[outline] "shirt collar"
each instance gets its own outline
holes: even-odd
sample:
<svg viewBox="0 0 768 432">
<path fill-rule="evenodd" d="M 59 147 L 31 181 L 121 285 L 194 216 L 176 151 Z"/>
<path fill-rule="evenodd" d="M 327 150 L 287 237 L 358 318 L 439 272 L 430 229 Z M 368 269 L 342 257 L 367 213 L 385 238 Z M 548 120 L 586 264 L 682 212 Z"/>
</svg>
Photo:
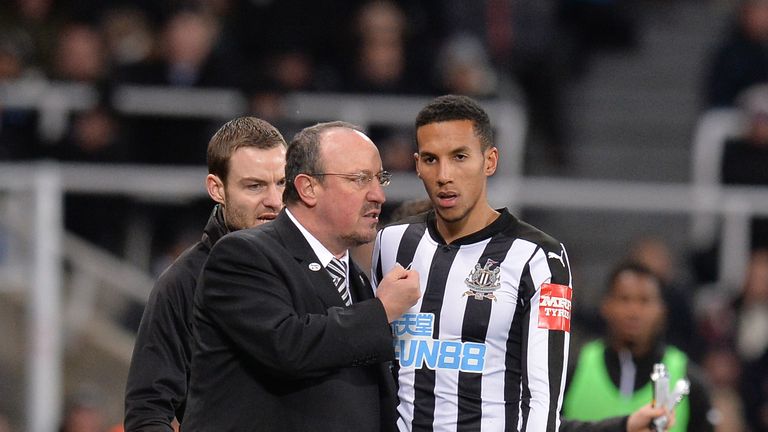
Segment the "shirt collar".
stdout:
<svg viewBox="0 0 768 432">
<path fill-rule="evenodd" d="M 335 256 L 296 219 L 294 215 L 286 207 L 285 211 L 293 223 L 294 223 L 305 238 L 320 261 L 322 266 L 326 267 Z M 346 266 L 348 270 L 349 267 L 349 255 L 347 250 L 340 259 Z"/>
</svg>

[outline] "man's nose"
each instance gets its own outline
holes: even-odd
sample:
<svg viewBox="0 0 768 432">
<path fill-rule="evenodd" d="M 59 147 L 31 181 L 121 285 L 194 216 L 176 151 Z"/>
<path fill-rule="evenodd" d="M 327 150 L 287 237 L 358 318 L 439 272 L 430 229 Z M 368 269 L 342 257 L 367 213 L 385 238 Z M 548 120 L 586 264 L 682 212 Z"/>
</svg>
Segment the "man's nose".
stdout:
<svg viewBox="0 0 768 432">
<path fill-rule="evenodd" d="M 282 188 L 275 185 L 270 185 L 268 190 L 267 195 L 263 203 L 265 207 L 268 207 L 278 209 L 282 209 Z"/>
<path fill-rule="evenodd" d="M 449 164 L 441 161 L 438 166 L 438 172 L 437 181 L 442 184 L 448 183 L 452 181 L 452 170 Z"/>
<path fill-rule="evenodd" d="M 380 204 L 385 202 L 386 198 L 383 186 L 379 183 L 378 179 L 374 178 L 372 182 L 371 188 L 367 195 L 367 199 L 372 202 L 380 203 Z"/>
</svg>

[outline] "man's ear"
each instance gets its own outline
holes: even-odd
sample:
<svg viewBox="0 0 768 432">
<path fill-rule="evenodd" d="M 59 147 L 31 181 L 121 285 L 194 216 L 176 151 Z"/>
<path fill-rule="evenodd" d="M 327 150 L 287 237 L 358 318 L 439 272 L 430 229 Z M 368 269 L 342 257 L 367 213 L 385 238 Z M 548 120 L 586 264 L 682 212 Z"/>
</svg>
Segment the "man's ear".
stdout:
<svg viewBox="0 0 768 432">
<path fill-rule="evenodd" d="M 499 155 L 497 147 L 491 147 L 486 151 L 485 160 L 485 172 L 486 176 L 490 176 L 494 174 L 497 168 Z"/>
<path fill-rule="evenodd" d="M 418 169 L 419 156 L 418 152 L 414 152 L 416 153 L 413 153 L 413 158 L 414 160 L 417 177 L 421 178 L 421 175 Z"/>
<path fill-rule="evenodd" d="M 314 182 L 312 177 L 305 174 L 298 174 L 294 180 L 294 185 L 301 200 L 309 207 L 314 207 L 317 202 L 316 190 L 314 188 Z"/>
<path fill-rule="evenodd" d="M 219 177 L 213 174 L 208 174 L 206 178 L 206 188 L 209 195 L 214 201 L 220 204 L 224 204 L 225 200 L 225 189 L 223 183 Z"/>
</svg>

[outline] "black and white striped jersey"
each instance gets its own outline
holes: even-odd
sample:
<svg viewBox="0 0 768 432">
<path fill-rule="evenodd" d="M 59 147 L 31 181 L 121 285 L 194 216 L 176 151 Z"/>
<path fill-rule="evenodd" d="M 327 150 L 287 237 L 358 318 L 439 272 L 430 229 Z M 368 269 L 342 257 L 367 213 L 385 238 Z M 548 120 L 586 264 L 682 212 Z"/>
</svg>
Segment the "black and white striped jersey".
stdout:
<svg viewBox="0 0 768 432">
<path fill-rule="evenodd" d="M 392 324 L 396 355 L 395 366 L 399 387 L 398 426 L 401 431 L 558 431 L 569 343 L 571 280 L 568 258 L 563 246 L 550 236 L 519 220 L 503 208 L 500 218 L 484 229 L 446 245 L 436 228 L 434 211 L 388 226 L 379 232 L 374 249 L 372 274 L 375 287 L 396 263 L 418 270 L 423 295 L 419 302 Z"/>
</svg>

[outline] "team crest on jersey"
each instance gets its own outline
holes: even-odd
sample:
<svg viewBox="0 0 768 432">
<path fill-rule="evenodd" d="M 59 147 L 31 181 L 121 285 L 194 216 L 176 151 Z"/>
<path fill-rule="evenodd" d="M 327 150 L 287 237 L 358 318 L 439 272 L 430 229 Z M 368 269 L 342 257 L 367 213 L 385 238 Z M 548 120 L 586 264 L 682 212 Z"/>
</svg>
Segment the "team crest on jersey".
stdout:
<svg viewBox="0 0 768 432">
<path fill-rule="evenodd" d="M 469 289 L 463 296 L 472 296 L 477 300 L 490 299 L 495 301 L 496 299 L 494 292 L 500 287 L 500 273 L 501 269 L 494 260 L 488 259 L 482 268 L 478 262 L 465 281 Z M 492 268 L 495 264 L 496 268 Z"/>
</svg>

